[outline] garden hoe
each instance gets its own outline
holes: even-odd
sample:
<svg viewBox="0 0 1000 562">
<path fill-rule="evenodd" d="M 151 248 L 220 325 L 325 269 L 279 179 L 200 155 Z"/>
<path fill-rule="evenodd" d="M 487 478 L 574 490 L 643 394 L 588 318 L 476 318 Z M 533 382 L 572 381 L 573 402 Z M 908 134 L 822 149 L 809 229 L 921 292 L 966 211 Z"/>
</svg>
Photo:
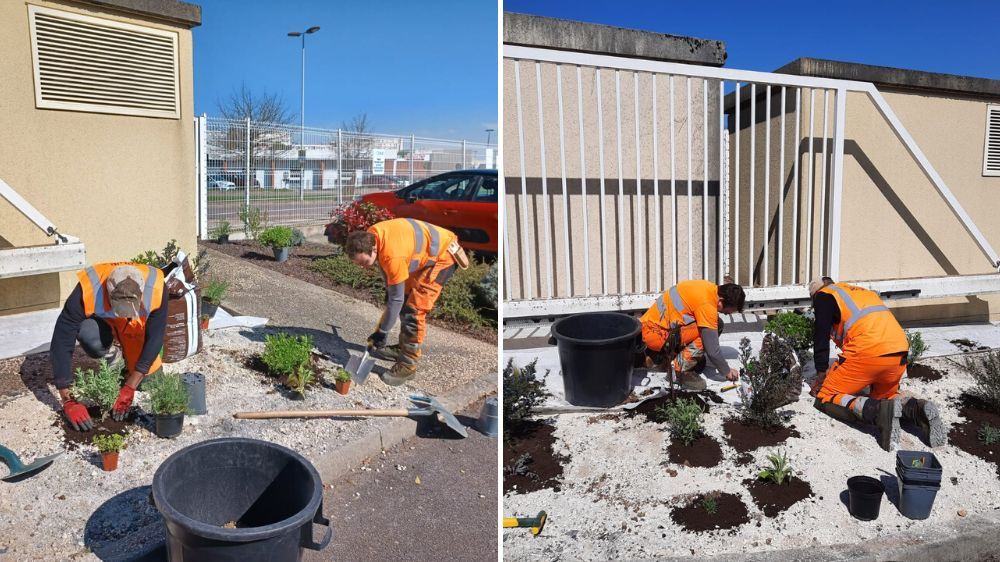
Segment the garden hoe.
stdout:
<svg viewBox="0 0 1000 562">
<path fill-rule="evenodd" d="M 536 517 L 520 518 L 511 517 L 509 518 L 504 518 L 503 523 L 504 528 L 529 528 L 532 534 L 536 536 L 540 534 L 546 522 L 547 516 L 546 511 L 540 511 Z"/>
<path fill-rule="evenodd" d="M 5 481 L 14 481 L 28 477 L 33 474 L 39 472 L 48 466 L 58 457 L 63 453 L 61 452 L 45 457 L 37 459 L 32 463 L 24 464 L 14 452 L 6 447 L 0 446 L 0 458 L 9 468 L 10 474 L 1 479 Z"/>
<path fill-rule="evenodd" d="M 382 410 L 370 409 L 348 410 L 293 411 L 237 412 L 233 416 L 237 419 L 311 418 L 340 417 L 422 417 L 439 415 L 446 425 L 464 438 L 468 436 L 466 428 L 459 422 L 457 418 L 433 397 L 423 395 L 411 394 L 410 399 L 418 407 L 406 409 L 388 409 Z"/>
</svg>

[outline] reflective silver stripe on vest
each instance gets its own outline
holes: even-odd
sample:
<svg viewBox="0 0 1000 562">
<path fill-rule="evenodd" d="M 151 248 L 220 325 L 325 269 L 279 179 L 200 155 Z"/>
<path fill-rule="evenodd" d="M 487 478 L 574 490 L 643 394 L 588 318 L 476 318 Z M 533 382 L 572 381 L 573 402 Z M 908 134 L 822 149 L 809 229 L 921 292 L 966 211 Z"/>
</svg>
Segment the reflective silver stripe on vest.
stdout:
<svg viewBox="0 0 1000 562">
<path fill-rule="evenodd" d="M 150 316 L 153 292 L 157 278 L 156 271 L 152 266 L 146 266 L 148 275 L 146 283 L 143 292 L 143 309 L 142 311 L 144 318 Z"/>
<path fill-rule="evenodd" d="M 100 317 L 116 317 L 112 311 L 105 312 L 105 307 L 104 288 L 99 276 L 94 268 L 90 267 L 85 270 L 89 280 L 94 298 L 94 315 Z"/>
<path fill-rule="evenodd" d="M 415 241 L 414 252 L 422 251 L 424 247 L 424 235 L 422 226 L 426 226 L 430 236 L 429 259 L 425 262 L 424 267 L 433 267 L 436 263 L 436 258 L 440 252 L 440 235 L 436 228 L 429 224 L 409 218 L 406 219 L 414 230 Z M 419 260 L 415 259 L 409 263 L 409 272 L 413 272 L 421 268 Z"/>
<path fill-rule="evenodd" d="M 669 290 L 671 301 L 674 308 L 677 312 L 682 314 L 682 318 L 685 324 L 689 324 L 695 322 L 695 318 L 688 314 L 683 314 L 684 306 L 683 302 L 679 294 L 679 292 L 676 286 L 672 286 Z"/>
<path fill-rule="evenodd" d="M 840 346 L 843 341 L 844 336 L 848 333 L 851 327 L 860 319 L 870 314 L 878 312 L 888 312 L 889 310 L 885 305 L 875 305 L 860 309 L 846 291 L 835 285 L 830 285 L 840 296 L 851 312 L 851 318 L 844 322 L 840 332 L 835 332 L 831 327 L 831 335 Z"/>
<path fill-rule="evenodd" d="M 666 303 L 663 299 L 662 293 L 657 299 L 655 303 L 661 319 L 662 321 L 666 315 L 667 311 Z"/>
</svg>

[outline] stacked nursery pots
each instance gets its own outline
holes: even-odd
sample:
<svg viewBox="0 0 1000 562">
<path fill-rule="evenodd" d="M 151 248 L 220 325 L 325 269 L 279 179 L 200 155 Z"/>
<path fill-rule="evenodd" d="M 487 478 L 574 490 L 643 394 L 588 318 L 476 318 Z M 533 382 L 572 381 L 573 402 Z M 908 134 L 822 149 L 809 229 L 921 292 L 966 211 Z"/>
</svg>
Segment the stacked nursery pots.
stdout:
<svg viewBox="0 0 1000 562">
<path fill-rule="evenodd" d="M 942 475 L 942 467 L 934 454 L 927 452 L 901 450 L 897 452 L 896 472 L 899 489 L 899 510 L 905 516 L 911 519 L 928 519 L 936 496 L 939 489 Z"/>
</svg>

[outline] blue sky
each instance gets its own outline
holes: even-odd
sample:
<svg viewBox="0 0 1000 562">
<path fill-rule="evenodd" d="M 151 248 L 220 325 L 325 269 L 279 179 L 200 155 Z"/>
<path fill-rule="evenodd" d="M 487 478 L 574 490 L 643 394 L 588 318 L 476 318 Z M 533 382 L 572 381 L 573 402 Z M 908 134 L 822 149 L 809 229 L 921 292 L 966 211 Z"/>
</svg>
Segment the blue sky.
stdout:
<svg viewBox="0 0 1000 562">
<path fill-rule="evenodd" d="M 256 93 L 265 91 L 281 95 L 298 122 L 300 99 L 301 39 L 287 37 L 287 33 L 319 25 L 322 30 L 306 38 L 306 126 L 335 128 L 359 113 L 366 112 L 373 131 L 486 142 L 485 128 L 497 128 L 497 3 L 489 0 L 426 0 L 422 2 L 274 0 L 192 0 L 202 7 L 202 26 L 193 29 L 195 114 L 218 115 L 216 100 L 224 99 L 243 82 Z"/>
<path fill-rule="evenodd" d="M 1000 20 L 1000 2 L 961 0 L 949 2 L 920 0 L 898 1 L 775 2 L 762 4 L 743 1 L 681 2 L 674 0 L 648 1 L 616 0 L 612 2 L 552 0 L 504 0 L 504 10 L 725 41 L 728 54 L 725 67 L 753 70 L 772 71 L 799 57 L 810 57 L 1000 79 L 1000 54 L 996 41 L 996 25 Z"/>
</svg>

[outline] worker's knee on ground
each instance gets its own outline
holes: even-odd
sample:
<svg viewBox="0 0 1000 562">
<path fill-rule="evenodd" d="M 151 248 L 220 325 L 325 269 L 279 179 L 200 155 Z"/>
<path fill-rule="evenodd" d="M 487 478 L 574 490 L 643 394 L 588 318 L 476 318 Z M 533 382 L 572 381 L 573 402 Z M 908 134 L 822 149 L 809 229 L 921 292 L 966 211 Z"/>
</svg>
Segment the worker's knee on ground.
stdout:
<svg viewBox="0 0 1000 562">
<path fill-rule="evenodd" d="M 114 342 L 113 334 L 109 325 L 102 321 L 95 318 L 88 318 L 81 323 L 77 339 L 83 349 L 89 357 L 97 359 L 103 358 L 110 350 Z"/>
</svg>

